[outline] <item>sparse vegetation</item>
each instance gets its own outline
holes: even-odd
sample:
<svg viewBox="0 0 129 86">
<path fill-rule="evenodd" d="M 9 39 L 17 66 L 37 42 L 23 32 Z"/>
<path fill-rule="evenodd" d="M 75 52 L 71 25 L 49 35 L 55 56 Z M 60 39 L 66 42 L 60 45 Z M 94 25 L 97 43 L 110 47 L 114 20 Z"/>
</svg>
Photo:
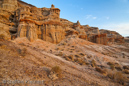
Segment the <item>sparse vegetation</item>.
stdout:
<svg viewBox="0 0 129 86">
<path fill-rule="evenodd" d="M 55 72 L 53 73 L 57 74 L 57 75 L 60 79 L 62 76 L 61 72 L 62 72 L 61 68 L 58 66 L 54 66 L 53 68 L 52 66 L 51 72 Z"/>
<path fill-rule="evenodd" d="M 68 55 L 64 55 L 64 58 L 69 61 L 74 61 L 74 56 L 72 55 L 66 56 Z"/>
<path fill-rule="evenodd" d="M 119 71 L 122 71 L 122 68 L 120 66 L 116 66 L 115 69 Z"/>
<path fill-rule="evenodd" d="M 5 38 L 6 38 L 4 34 L 0 34 L 0 39 L 5 40 Z"/>
<path fill-rule="evenodd" d="M 124 85 L 125 81 L 126 83 L 127 78 L 123 76 L 124 75 L 120 72 L 116 72 L 114 75 L 114 79 L 116 82 L 121 84 Z"/>
<path fill-rule="evenodd" d="M 125 69 L 123 72 L 126 74 L 129 74 L 129 70 Z"/>
<path fill-rule="evenodd" d="M 102 74 L 106 74 L 106 71 L 105 71 L 98 67 L 94 68 L 96 69 L 96 71 Z"/>
<path fill-rule="evenodd" d="M 70 60 L 74 61 L 74 56 L 72 55 L 67 56 L 70 58 L 68 59 L 72 59 Z"/>
<path fill-rule="evenodd" d="M 116 69 L 115 68 L 115 67 L 114 63 L 110 62 L 106 63 L 109 65 L 112 70 Z"/>
<path fill-rule="evenodd" d="M 87 58 L 89 58 L 89 59 L 93 57 L 88 55 Z"/>
<path fill-rule="evenodd" d="M 76 55 L 74 56 L 78 58 L 79 56 L 80 55 Z"/>
<path fill-rule="evenodd" d="M 129 66 L 123 66 L 123 69 L 125 69 L 129 70 Z"/>
<path fill-rule="evenodd" d="M 91 62 L 91 66 L 94 67 L 96 66 L 96 64 L 95 60 L 92 60 Z"/>
<path fill-rule="evenodd" d="M 63 53 L 62 52 L 58 52 L 60 53 L 56 54 L 56 56 L 63 56 Z"/>
<path fill-rule="evenodd" d="M 17 50 L 21 57 L 22 55 L 24 57 L 26 55 L 27 51 L 27 49 L 25 48 L 21 49 L 19 49 Z"/>
<path fill-rule="evenodd" d="M 117 72 L 113 73 L 110 72 L 110 74 L 109 72 L 107 76 L 111 79 L 118 83 L 122 84 L 123 85 L 126 83 L 127 79 L 121 72 Z"/>
<path fill-rule="evenodd" d="M 86 63 L 82 58 L 79 58 L 75 59 L 75 62 L 79 63 L 81 65 L 86 65 Z"/>
<path fill-rule="evenodd" d="M 85 54 L 84 53 L 80 53 L 81 56 L 85 56 Z"/>
</svg>

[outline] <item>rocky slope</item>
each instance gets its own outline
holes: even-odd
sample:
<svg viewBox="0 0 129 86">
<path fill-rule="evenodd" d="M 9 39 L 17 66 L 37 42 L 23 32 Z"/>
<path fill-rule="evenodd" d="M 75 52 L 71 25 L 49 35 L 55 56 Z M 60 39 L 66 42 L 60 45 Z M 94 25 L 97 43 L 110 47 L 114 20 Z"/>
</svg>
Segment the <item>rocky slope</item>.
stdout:
<svg viewBox="0 0 129 86">
<path fill-rule="evenodd" d="M 36 86 L 34 85 L 39 86 L 43 84 L 46 86 L 54 86 L 52 85 L 66 86 L 70 85 L 71 86 L 120 86 L 123 84 L 127 86 L 128 86 L 129 82 L 129 74 L 128 76 L 129 68 L 129 52 L 129 46 L 121 45 L 112 45 L 108 46 L 96 44 L 80 39 L 74 36 L 68 38 L 63 40 L 60 44 L 53 44 L 45 41 L 39 40 L 39 39 L 34 42 L 29 42 L 29 40 L 25 38 L 20 38 L 16 39 L 13 41 L 0 41 L 0 66 L 1 64 L 0 77 L 1 85 L 23 85 L 27 85 Z M 61 77 L 58 76 L 58 74 L 51 72 L 53 68 L 58 66 L 59 67 L 61 71 L 61 73 L 60 71 Z M 24 81 L 24 83 L 20 83 L 20 84 L 18 82 L 14 83 L 8 82 L 11 81 L 17 80 L 16 79 L 20 81 Z M 33 83 L 30 81 L 43 81 L 43 83 Z M 116 76 L 115 74 L 119 75 L 120 77 Z M 5 80 L 8 80 L 6 84 Z M 27 82 L 25 83 L 25 81 L 29 81 Z"/>
</svg>

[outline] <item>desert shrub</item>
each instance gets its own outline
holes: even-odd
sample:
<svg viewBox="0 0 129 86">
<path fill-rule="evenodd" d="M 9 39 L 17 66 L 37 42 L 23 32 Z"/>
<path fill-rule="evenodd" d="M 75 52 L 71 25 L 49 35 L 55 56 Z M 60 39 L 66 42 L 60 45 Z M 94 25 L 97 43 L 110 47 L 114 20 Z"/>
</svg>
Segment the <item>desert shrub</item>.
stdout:
<svg viewBox="0 0 129 86">
<path fill-rule="evenodd" d="M 110 67 L 113 71 L 115 68 L 115 66 L 114 65 L 110 65 Z"/>
<path fill-rule="evenodd" d="M 26 55 L 27 51 L 27 49 L 25 48 L 21 49 L 19 49 L 17 50 L 21 57 L 22 55 L 24 57 Z"/>
<path fill-rule="evenodd" d="M 79 58 L 75 59 L 75 61 L 76 62 L 81 65 L 86 65 L 86 63 L 82 58 Z"/>
<path fill-rule="evenodd" d="M 126 74 L 129 74 L 129 70 L 125 69 L 123 72 Z"/>
<path fill-rule="evenodd" d="M 7 45 L 1 45 L 0 48 L 2 49 L 6 49 L 7 47 Z"/>
<path fill-rule="evenodd" d="M 79 56 L 80 55 L 76 55 L 74 56 L 78 58 Z"/>
<path fill-rule="evenodd" d="M 72 55 L 66 56 L 65 54 L 64 58 L 69 61 L 74 61 L 74 56 Z"/>
<path fill-rule="evenodd" d="M 72 55 L 67 56 L 70 58 L 68 59 L 72 59 L 70 60 L 74 61 L 74 56 Z"/>
<path fill-rule="evenodd" d="M 63 53 L 62 52 L 58 52 L 60 53 L 56 54 L 56 56 L 63 56 Z"/>
<path fill-rule="evenodd" d="M 116 69 L 115 68 L 115 64 L 112 62 L 108 62 L 107 64 L 109 65 L 112 70 Z"/>
<path fill-rule="evenodd" d="M 59 50 L 59 48 L 54 49 L 57 50 Z"/>
<path fill-rule="evenodd" d="M 91 66 L 94 67 L 96 66 L 96 64 L 95 60 L 92 60 L 91 62 Z"/>
<path fill-rule="evenodd" d="M 85 56 L 85 54 L 84 53 L 80 53 L 81 56 Z"/>
<path fill-rule="evenodd" d="M 25 46 L 25 44 L 23 43 L 19 43 L 19 45 Z"/>
<path fill-rule="evenodd" d="M 114 74 L 111 72 L 110 71 L 107 75 L 108 78 L 113 79 L 114 79 Z"/>
<path fill-rule="evenodd" d="M 114 75 L 114 79 L 116 82 L 124 85 L 127 79 L 126 76 L 125 78 L 121 72 L 116 72 Z"/>
<path fill-rule="evenodd" d="M 86 65 L 90 65 L 90 63 L 86 62 Z"/>
<path fill-rule="evenodd" d="M 5 40 L 5 38 L 6 38 L 4 34 L 0 34 L 0 39 Z"/>
<path fill-rule="evenodd" d="M 59 78 L 60 77 L 62 76 L 61 72 L 62 72 L 61 68 L 58 66 L 54 66 L 53 68 L 52 66 L 51 72 L 53 72 L 57 74 Z"/>
<path fill-rule="evenodd" d="M 105 71 L 98 67 L 94 68 L 96 69 L 96 71 L 102 74 L 106 74 L 106 71 Z"/>
<path fill-rule="evenodd" d="M 61 51 L 64 51 L 64 49 L 61 49 Z"/>
<path fill-rule="evenodd" d="M 123 66 L 123 69 L 125 69 L 129 70 L 129 66 Z"/>
<path fill-rule="evenodd" d="M 78 52 L 80 52 L 80 50 L 75 51 Z"/>
<path fill-rule="evenodd" d="M 93 57 L 88 55 L 87 58 L 89 58 L 89 59 Z"/>
<path fill-rule="evenodd" d="M 113 62 L 109 62 L 106 64 L 110 65 L 114 65 L 114 63 Z"/>
<path fill-rule="evenodd" d="M 71 60 L 68 56 L 64 58 L 67 59 L 65 60 L 71 61 Z"/>
<path fill-rule="evenodd" d="M 71 46 L 73 48 L 76 46 Z"/>
<path fill-rule="evenodd" d="M 72 51 L 68 51 L 72 53 L 74 51 L 70 50 Z"/>
<path fill-rule="evenodd" d="M 62 45 L 66 45 L 65 41 L 63 44 L 62 42 Z"/>
<path fill-rule="evenodd" d="M 117 69 L 115 70 L 122 71 L 122 68 L 119 66 L 118 66 L 114 68 Z"/>
<path fill-rule="evenodd" d="M 108 77 L 114 81 L 123 85 L 126 83 L 127 79 L 124 75 L 123 77 L 123 74 L 121 72 L 117 72 L 113 73 L 109 72 L 111 73 L 108 73 L 107 77 Z"/>
</svg>

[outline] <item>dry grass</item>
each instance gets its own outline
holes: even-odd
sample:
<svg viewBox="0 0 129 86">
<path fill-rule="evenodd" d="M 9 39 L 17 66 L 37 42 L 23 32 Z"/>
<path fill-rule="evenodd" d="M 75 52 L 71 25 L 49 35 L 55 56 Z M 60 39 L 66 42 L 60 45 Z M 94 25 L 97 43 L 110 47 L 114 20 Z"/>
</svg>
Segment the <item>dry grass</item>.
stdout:
<svg viewBox="0 0 129 86">
<path fill-rule="evenodd" d="M 113 81 L 123 85 L 126 83 L 127 79 L 121 72 L 117 72 L 113 73 L 112 72 L 108 73 L 107 77 L 108 77 L 113 80 Z"/>
</svg>

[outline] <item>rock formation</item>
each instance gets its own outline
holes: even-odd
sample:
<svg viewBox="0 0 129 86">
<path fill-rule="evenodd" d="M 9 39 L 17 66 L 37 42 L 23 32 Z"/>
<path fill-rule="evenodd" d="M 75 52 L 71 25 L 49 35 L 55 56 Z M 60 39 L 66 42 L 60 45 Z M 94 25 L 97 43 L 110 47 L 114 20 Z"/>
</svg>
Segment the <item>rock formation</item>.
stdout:
<svg viewBox="0 0 129 86">
<path fill-rule="evenodd" d="M 31 41 L 33 41 L 37 39 L 41 39 L 56 44 L 63 40 L 64 38 L 70 35 L 76 35 L 80 38 L 86 40 L 96 43 L 102 44 L 106 44 L 109 42 L 123 42 L 123 37 L 121 36 L 115 35 L 116 33 L 111 32 L 111 34 L 107 31 L 100 30 L 96 27 L 91 27 L 87 25 L 82 26 L 78 20 L 76 24 L 65 19 L 60 18 L 60 9 L 55 7 L 52 3 L 51 8 L 38 8 L 30 4 L 24 2 L 20 0 L 0 0 L 0 34 L 5 34 L 8 40 L 9 39 L 14 39 L 18 37 L 26 37 Z M 111 37 L 109 37 L 110 34 Z"/>
</svg>

